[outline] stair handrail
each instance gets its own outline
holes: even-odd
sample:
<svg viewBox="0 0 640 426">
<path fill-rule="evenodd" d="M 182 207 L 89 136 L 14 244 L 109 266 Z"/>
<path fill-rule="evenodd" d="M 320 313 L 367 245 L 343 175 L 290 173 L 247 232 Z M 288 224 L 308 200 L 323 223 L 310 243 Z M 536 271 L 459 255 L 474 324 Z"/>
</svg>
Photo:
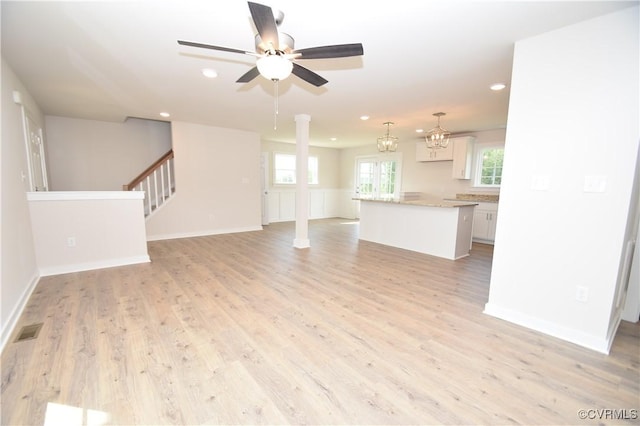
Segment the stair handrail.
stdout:
<svg viewBox="0 0 640 426">
<path fill-rule="evenodd" d="M 139 175 L 127 184 L 123 184 L 123 191 L 129 191 L 133 189 L 145 179 L 149 176 L 158 168 L 167 161 L 174 158 L 174 154 L 172 149 L 171 149 L 159 159 L 146 169 Z"/>
</svg>

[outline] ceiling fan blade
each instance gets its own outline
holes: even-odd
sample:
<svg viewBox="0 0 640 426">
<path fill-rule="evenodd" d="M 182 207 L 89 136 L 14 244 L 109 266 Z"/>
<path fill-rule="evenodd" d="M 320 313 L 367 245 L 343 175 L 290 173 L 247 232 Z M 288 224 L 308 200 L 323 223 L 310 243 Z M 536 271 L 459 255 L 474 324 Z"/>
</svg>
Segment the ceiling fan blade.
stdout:
<svg viewBox="0 0 640 426">
<path fill-rule="evenodd" d="M 347 44 L 324 46 L 294 50 L 291 54 L 299 55 L 296 59 L 312 59 L 335 58 L 358 56 L 363 55 L 363 47 L 361 43 L 355 43 L 351 44 Z"/>
<path fill-rule="evenodd" d="M 329 82 L 322 77 L 306 68 L 303 67 L 295 63 L 293 63 L 292 73 L 300 78 L 313 85 L 319 87 Z"/>
<path fill-rule="evenodd" d="M 253 68 L 239 78 L 236 82 L 239 83 L 245 83 L 249 82 L 255 78 L 260 75 L 259 71 L 257 67 L 253 67 Z"/>
<path fill-rule="evenodd" d="M 279 37 L 276 22 L 271 8 L 267 6 L 256 3 L 248 2 L 249 8 L 255 25 L 262 42 L 271 47 L 275 50 L 279 50 Z"/>
<path fill-rule="evenodd" d="M 254 52 L 250 52 L 237 49 L 223 47 L 188 41 L 178 40 L 178 44 L 188 46 L 216 50 L 229 52 L 236 53 L 245 54 L 253 56 L 261 56 Z"/>
</svg>

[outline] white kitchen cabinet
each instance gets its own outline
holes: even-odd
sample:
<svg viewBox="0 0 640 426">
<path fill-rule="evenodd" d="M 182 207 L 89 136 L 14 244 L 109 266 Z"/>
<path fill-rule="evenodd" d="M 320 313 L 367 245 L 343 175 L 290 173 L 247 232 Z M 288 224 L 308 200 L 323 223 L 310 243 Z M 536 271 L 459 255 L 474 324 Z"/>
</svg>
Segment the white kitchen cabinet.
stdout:
<svg viewBox="0 0 640 426">
<path fill-rule="evenodd" d="M 452 154 L 453 158 L 452 177 L 455 179 L 471 179 L 472 158 L 474 137 L 468 136 L 470 137 L 462 137 L 451 139 L 449 144 L 453 146 L 453 150 Z"/>
<path fill-rule="evenodd" d="M 446 148 L 432 149 L 427 148 L 425 140 L 416 143 L 416 161 L 422 162 L 445 161 L 449 161 L 453 160 L 453 144 L 449 143 Z"/>
<path fill-rule="evenodd" d="M 498 203 L 479 203 L 474 212 L 473 235 L 473 241 L 485 243 L 493 243 L 495 239 L 496 226 L 498 215 Z"/>
</svg>

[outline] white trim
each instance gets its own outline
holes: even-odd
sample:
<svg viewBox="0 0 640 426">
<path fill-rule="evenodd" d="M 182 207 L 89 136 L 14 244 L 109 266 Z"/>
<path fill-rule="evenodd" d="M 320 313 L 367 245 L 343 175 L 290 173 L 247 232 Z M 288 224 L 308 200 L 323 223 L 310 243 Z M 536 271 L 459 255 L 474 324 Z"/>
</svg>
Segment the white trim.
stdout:
<svg viewBox="0 0 640 426">
<path fill-rule="evenodd" d="M 26 305 L 37 285 L 39 281 L 40 277 L 36 275 L 33 275 L 28 285 L 15 305 L 4 326 L 1 333 L 0 352 L 2 352 L 7 344 L 17 324 L 19 319 L 23 312 Z"/>
<path fill-rule="evenodd" d="M 69 273 L 100 269 L 144 263 L 148 263 L 151 261 L 148 255 L 136 256 L 124 258 L 112 259 L 102 261 L 88 262 L 83 263 L 57 266 L 40 268 L 40 272 L 41 276 L 48 276 Z"/>
<path fill-rule="evenodd" d="M 596 351 L 608 355 L 611 346 L 613 342 L 613 337 L 603 338 L 588 334 L 547 321 L 489 303 L 487 303 L 483 312 L 488 315 L 522 326 Z M 610 336 L 616 336 L 614 331 Z"/>
<path fill-rule="evenodd" d="M 252 227 L 232 228 L 222 229 L 218 229 L 206 231 L 200 231 L 181 233 L 167 234 L 163 234 L 147 236 L 147 241 L 154 241 L 187 238 L 207 236 L 225 234 L 256 231 L 261 231 L 263 230 L 262 226 L 250 226 Z"/>
<path fill-rule="evenodd" d="M 145 191 L 49 191 L 45 192 L 27 192 L 27 201 L 68 201 L 91 200 L 131 200 L 144 199 Z"/>
</svg>

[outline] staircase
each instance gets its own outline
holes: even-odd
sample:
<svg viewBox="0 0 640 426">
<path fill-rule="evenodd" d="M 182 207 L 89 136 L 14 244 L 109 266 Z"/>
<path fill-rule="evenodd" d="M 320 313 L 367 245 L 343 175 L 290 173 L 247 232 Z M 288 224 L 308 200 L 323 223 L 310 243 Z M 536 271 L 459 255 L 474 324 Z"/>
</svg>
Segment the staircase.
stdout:
<svg viewBox="0 0 640 426">
<path fill-rule="evenodd" d="M 141 191 L 145 192 L 144 203 L 144 209 L 145 217 L 149 216 L 169 200 L 175 194 L 174 157 L 173 150 L 170 150 L 139 175 L 127 184 L 123 185 L 123 191 Z"/>
</svg>

